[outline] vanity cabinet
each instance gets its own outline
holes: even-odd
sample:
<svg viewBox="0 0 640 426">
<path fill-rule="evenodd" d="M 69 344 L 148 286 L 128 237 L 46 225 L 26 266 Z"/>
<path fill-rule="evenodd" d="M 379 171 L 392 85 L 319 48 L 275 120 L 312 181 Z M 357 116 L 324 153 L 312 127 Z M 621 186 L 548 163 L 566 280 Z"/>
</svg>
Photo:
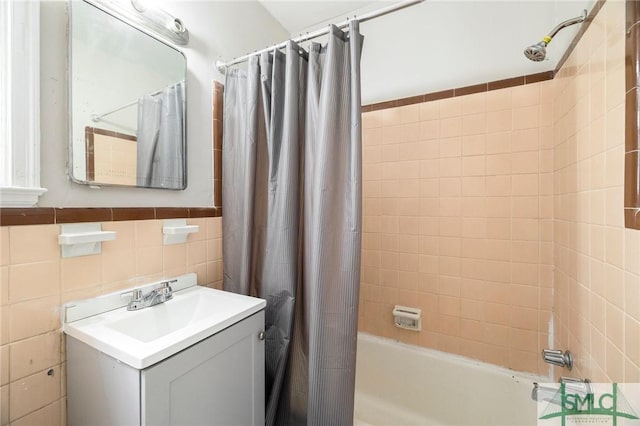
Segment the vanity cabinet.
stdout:
<svg viewBox="0 0 640 426">
<path fill-rule="evenodd" d="M 264 311 L 262 310 L 149 367 L 139 370 L 116 359 L 67 334 L 67 380 L 68 426 L 103 425 L 107 426 L 128 425 L 226 425 L 264 425 L 264 342 L 260 333 L 264 328 Z"/>
</svg>

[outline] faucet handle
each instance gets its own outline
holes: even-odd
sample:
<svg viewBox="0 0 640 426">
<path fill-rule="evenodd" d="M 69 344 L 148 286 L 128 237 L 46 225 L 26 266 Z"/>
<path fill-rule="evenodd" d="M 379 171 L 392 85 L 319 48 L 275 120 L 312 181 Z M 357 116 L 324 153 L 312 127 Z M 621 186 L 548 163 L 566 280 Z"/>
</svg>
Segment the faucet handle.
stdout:
<svg viewBox="0 0 640 426">
<path fill-rule="evenodd" d="M 178 281 L 176 280 L 169 280 L 161 283 L 159 287 L 159 291 L 170 296 L 172 295 L 173 290 L 171 286 L 171 284 L 175 283 Z"/>
<path fill-rule="evenodd" d="M 136 289 L 131 292 L 131 301 L 138 301 L 142 300 L 143 296 L 142 290 L 140 289 Z"/>
<path fill-rule="evenodd" d="M 176 283 L 178 281 L 176 280 L 170 280 L 168 281 L 162 282 L 158 288 L 158 292 L 164 296 L 165 300 L 169 300 L 172 299 L 173 295 L 173 290 L 171 286 L 172 283 Z"/>
<path fill-rule="evenodd" d="M 173 279 L 175 280 L 170 280 L 162 282 L 160 286 L 161 289 L 169 289 L 169 291 L 172 291 L 171 284 L 177 283 L 177 279 Z"/>
<path fill-rule="evenodd" d="M 132 310 L 136 310 L 140 308 L 143 303 L 143 298 L 144 300 L 143 294 L 141 289 L 137 289 L 125 294 L 129 294 L 131 295 L 131 299 L 127 305 L 127 310 L 131 311 Z"/>
<path fill-rule="evenodd" d="M 561 350 L 547 349 L 543 349 L 542 353 L 544 362 L 566 368 L 571 371 L 573 364 L 573 359 L 572 354 L 568 350 L 564 352 Z"/>
</svg>

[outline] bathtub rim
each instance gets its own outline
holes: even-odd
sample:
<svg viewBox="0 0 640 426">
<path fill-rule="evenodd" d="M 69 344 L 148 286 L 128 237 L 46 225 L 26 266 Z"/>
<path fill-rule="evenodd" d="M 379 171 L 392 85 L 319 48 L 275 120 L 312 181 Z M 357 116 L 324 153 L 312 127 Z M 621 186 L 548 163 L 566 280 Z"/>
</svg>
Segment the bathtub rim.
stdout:
<svg viewBox="0 0 640 426">
<path fill-rule="evenodd" d="M 451 362 L 456 365 L 473 368 L 485 372 L 509 376 L 514 379 L 530 382 L 547 383 L 553 383 L 554 381 L 550 368 L 549 375 L 545 376 L 529 372 L 518 371 L 457 354 L 441 351 L 434 349 L 410 344 L 397 340 L 379 336 L 364 332 L 358 332 L 357 337 L 358 341 L 362 340 L 367 342 L 378 343 L 387 346 L 398 346 L 412 352 L 416 353 L 420 356 L 424 356 L 436 359 L 442 361 Z"/>
</svg>

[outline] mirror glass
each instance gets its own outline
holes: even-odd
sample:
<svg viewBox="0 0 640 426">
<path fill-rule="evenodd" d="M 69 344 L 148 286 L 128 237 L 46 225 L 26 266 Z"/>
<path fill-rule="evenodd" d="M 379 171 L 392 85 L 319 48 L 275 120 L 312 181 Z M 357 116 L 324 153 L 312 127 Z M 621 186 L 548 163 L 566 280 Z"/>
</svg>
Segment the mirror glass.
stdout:
<svg viewBox="0 0 640 426">
<path fill-rule="evenodd" d="M 69 172 L 73 181 L 93 185 L 119 185 L 171 189 L 184 189 L 186 185 L 185 120 L 185 94 L 186 59 L 181 52 L 85 1 L 72 1 L 70 13 L 70 160 Z"/>
</svg>

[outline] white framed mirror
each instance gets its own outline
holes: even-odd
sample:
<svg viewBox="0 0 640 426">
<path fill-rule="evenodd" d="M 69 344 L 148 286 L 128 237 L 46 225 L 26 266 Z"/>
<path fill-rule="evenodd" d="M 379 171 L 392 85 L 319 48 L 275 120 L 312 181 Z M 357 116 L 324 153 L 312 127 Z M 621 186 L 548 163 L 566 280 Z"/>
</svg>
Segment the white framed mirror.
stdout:
<svg viewBox="0 0 640 426">
<path fill-rule="evenodd" d="M 69 67 L 70 109 L 69 174 L 73 182 L 97 186 L 114 185 L 181 190 L 186 188 L 186 58 L 182 52 L 100 8 L 98 3 L 81 0 L 71 0 L 70 5 Z"/>
</svg>

